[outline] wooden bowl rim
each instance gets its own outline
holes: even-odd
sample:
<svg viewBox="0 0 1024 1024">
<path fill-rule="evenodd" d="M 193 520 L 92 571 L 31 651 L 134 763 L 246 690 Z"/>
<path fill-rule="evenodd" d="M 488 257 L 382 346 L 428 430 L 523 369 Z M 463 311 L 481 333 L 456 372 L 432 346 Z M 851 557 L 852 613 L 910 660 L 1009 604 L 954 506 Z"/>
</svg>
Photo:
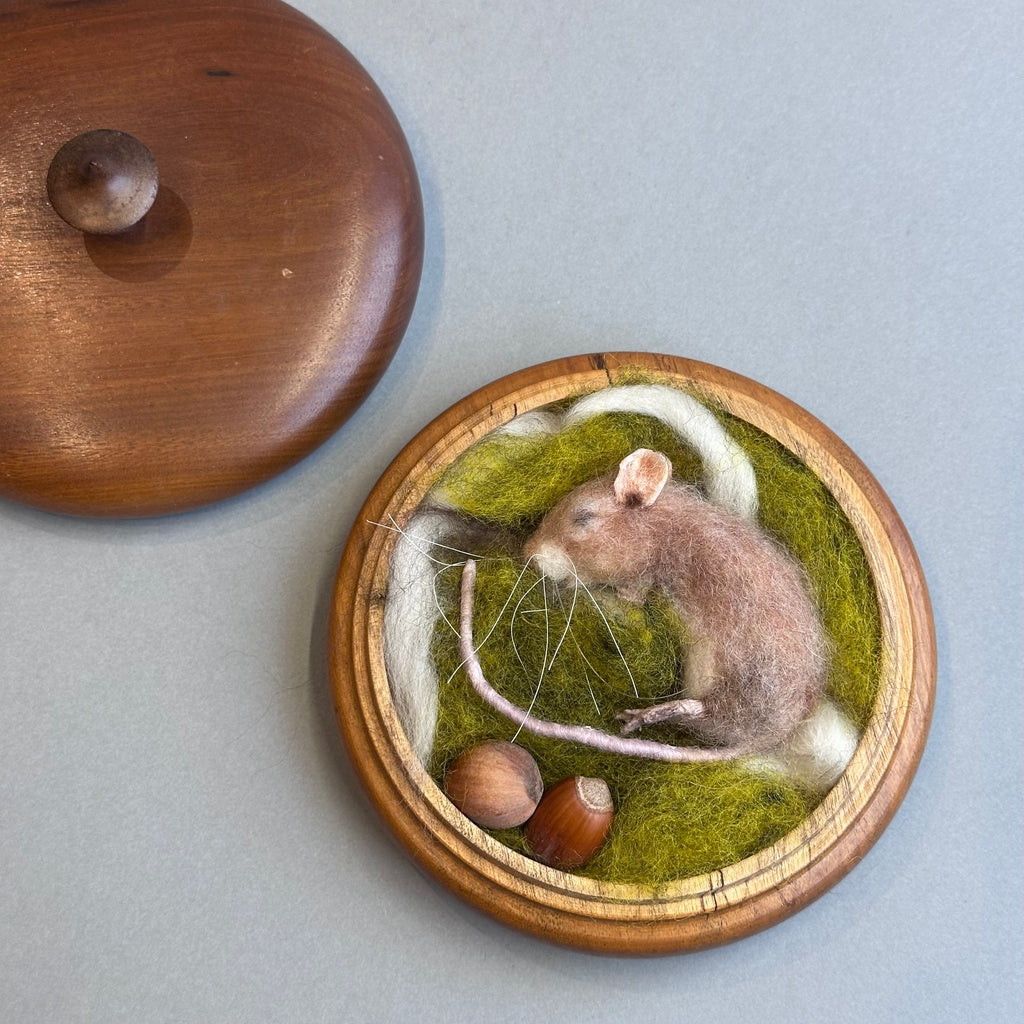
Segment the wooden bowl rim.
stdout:
<svg viewBox="0 0 1024 1024">
<path fill-rule="evenodd" d="M 673 356 L 628 352 L 574 356 L 523 369 L 471 393 L 428 425 L 398 455 L 370 493 L 349 536 L 336 581 L 330 623 L 330 672 L 339 727 L 356 769 L 375 807 L 413 857 L 448 888 L 497 919 L 548 940 L 594 952 L 643 955 L 690 951 L 741 938 L 781 920 L 813 900 L 853 868 L 879 836 L 906 794 L 924 747 L 934 701 L 935 638 L 927 587 L 909 535 L 884 491 L 851 449 L 806 410 L 753 380 L 712 365 Z M 882 616 L 882 681 L 876 708 L 847 771 L 814 812 L 796 829 L 771 846 L 732 866 L 667 885 L 652 895 L 647 887 L 600 882 L 548 868 L 504 846 L 458 812 L 416 759 L 400 726 L 388 686 L 380 642 L 388 560 L 397 535 L 372 524 L 408 516 L 446 467 L 470 445 L 518 413 L 613 384 L 629 369 L 640 368 L 694 391 L 770 434 L 809 466 L 836 497 L 862 542 L 875 580 Z"/>
</svg>

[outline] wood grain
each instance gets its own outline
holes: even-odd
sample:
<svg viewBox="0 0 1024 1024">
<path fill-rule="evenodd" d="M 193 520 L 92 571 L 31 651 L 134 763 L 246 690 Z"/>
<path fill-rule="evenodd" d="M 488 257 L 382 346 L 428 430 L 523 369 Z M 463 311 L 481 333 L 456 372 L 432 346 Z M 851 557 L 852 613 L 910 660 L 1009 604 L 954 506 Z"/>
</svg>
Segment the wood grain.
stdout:
<svg viewBox="0 0 1024 1024">
<path fill-rule="evenodd" d="M 91 515 L 155 515 L 213 502 L 260 482 L 303 457 L 343 423 L 384 371 L 405 331 L 418 287 L 423 245 L 422 205 L 415 170 L 400 127 L 380 91 L 352 56 L 316 24 L 278 0 L 75 0 L 52 3 L 7 0 L 0 9 L 0 298 L 0 494 L 49 509 Z M 65 140 L 96 127 L 121 129 L 139 138 L 158 160 L 161 186 L 153 209 L 139 225 L 121 236 L 85 236 L 63 222 L 46 202 L 48 162 Z"/>
<path fill-rule="evenodd" d="M 886 495 L 856 456 L 812 415 L 758 383 L 707 364 L 673 357 L 629 353 L 567 358 L 527 369 L 476 391 L 427 426 L 392 463 L 370 495 L 349 538 L 336 582 L 330 634 L 330 664 L 339 726 L 356 768 L 378 811 L 412 855 L 449 889 L 496 918 L 548 940 L 601 953 L 644 955 L 688 951 L 737 939 L 781 920 L 820 895 L 863 857 L 901 803 L 923 750 L 934 700 L 935 642 L 927 590 L 911 541 Z M 478 438 L 516 415 L 558 399 L 607 386 L 627 366 L 653 370 L 681 386 L 696 388 L 719 405 L 764 430 L 797 454 L 826 484 L 853 523 L 868 557 L 882 610 L 883 675 L 877 707 L 854 758 L 840 782 L 799 829 L 754 856 L 716 872 L 674 883 L 653 899 L 642 887 L 598 882 L 545 867 L 499 844 L 456 810 L 412 755 L 391 701 L 381 649 L 382 611 L 394 533 L 371 525 L 393 516 L 401 524 L 447 465 Z"/>
</svg>

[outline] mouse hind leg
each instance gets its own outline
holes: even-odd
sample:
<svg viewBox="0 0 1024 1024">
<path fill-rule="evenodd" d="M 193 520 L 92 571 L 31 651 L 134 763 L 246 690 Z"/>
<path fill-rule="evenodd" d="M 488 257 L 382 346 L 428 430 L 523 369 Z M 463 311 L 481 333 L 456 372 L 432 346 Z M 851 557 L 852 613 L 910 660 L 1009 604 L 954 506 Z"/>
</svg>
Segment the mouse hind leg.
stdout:
<svg viewBox="0 0 1024 1024">
<path fill-rule="evenodd" d="M 714 689 L 719 674 L 718 655 L 715 645 L 708 640 L 704 639 L 692 643 L 684 656 L 683 677 L 683 690 L 689 698 L 699 699 L 703 698 Z"/>
<path fill-rule="evenodd" d="M 683 671 L 683 691 L 687 696 L 682 699 L 668 701 L 648 708 L 626 710 L 615 716 L 623 723 L 622 734 L 629 734 L 647 726 L 658 724 L 671 724 L 683 728 L 688 728 L 699 724 L 706 714 L 705 697 L 714 690 L 717 680 L 717 653 L 713 644 L 705 640 L 696 640 L 688 649 L 685 656 Z"/>
<path fill-rule="evenodd" d="M 628 735 L 646 726 L 658 724 L 673 724 L 685 727 L 704 716 L 704 703 L 699 700 L 688 698 L 670 701 L 644 709 L 630 709 L 618 713 L 615 718 L 622 723 L 622 734 Z"/>
</svg>

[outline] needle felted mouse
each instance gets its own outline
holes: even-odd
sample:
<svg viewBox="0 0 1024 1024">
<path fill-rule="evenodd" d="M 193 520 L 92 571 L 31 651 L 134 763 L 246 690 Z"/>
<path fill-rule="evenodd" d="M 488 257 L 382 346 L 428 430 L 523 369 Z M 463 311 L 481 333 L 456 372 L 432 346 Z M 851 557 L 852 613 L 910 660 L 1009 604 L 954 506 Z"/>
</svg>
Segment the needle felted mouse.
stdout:
<svg viewBox="0 0 1024 1024">
<path fill-rule="evenodd" d="M 770 749 L 785 741 L 816 706 L 826 681 L 829 648 L 801 566 L 750 520 L 705 500 L 695 488 L 672 480 L 672 462 L 660 452 L 640 448 L 623 459 L 616 475 L 587 482 L 569 493 L 546 516 L 524 547 L 525 557 L 554 582 L 579 581 L 612 587 L 627 600 L 640 601 L 656 587 L 669 594 L 692 640 L 683 667 L 684 698 L 618 714 L 626 734 L 656 723 L 675 723 L 703 746 L 679 749 L 679 760 L 727 759 Z"/>
</svg>

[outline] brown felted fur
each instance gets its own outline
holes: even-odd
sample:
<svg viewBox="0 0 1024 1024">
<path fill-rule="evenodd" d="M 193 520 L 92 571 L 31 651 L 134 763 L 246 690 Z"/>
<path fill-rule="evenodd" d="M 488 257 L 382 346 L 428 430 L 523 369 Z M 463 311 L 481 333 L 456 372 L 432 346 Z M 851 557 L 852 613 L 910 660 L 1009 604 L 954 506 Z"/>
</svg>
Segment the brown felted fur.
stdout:
<svg viewBox="0 0 1024 1024">
<path fill-rule="evenodd" d="M 730 755 L 767 749 L 781 743 L 811 711 L 825 686 L 828 649 L 801 567 L 755 524 L 702 498 L 694 488 L 662 479 L 666 462 L 658 453 L 641 450 L 624 459 L 617 479 L 603 478 L 578 487 L 552 509 L 525 547 L 525 553 L 541 571 L 557 580 L 571 580 L 575 573 L 581 581 L 614 587 L 634 602 L 656 587 L 667 592 L 694 639 L 684 666 L 685 699 L 621 715 L 627 732 L 659 722 L 675 722 L 700 742 L 729 749 Z"/>
</svg>

